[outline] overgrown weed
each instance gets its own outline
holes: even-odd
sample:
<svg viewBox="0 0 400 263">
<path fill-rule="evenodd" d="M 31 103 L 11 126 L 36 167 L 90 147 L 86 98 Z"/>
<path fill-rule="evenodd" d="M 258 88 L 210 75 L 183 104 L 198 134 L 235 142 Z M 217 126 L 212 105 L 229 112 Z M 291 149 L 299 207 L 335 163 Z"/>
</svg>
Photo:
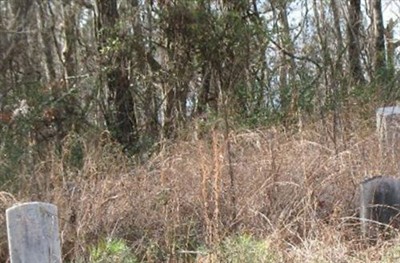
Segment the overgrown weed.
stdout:
<svg viewBox="0 0 400 263">
<path fill-rule="evenodd" d="M 231 131 L 228 139 L 225 133 L 213 128 L 207 136 L 175 141 L 161 145 L 159 152 L 140 165 L 136 165 L 122 153 L 121 148 L 110 140 L 106 133 L 89 140 L 70 136 L 60 154 L 50 146 L 46 156 L 37 160 L 33 170 L 26 168 L 24 173 L 16 175 L 19 190 L 12 193 L 13 199 L 1 199 L 3 211 L 15 202 L 32 201 L 52 202 L 58 206 L 63 249 L 66 261 L 76 261 L 93 257 L 93 248 L 99 245 L 107 237 L 127 245 L 133 258 L 141 262 L 237 262 L 241 258 L 261 257 L 260 262 L 376 262 L 397 257 L 396 247 L 384 248 L 386 252 L 381 252 L 384 246 L 369 247 L 370 254 L 361 243 L 357 215 L 358 183 L 365 177 L 383 173 L 393 173 L 395 161 L 382 159 L 374 129 L 360 123 L 356 124 L 347 139 L 332 141 L 333 128 L 327 124 L 315 123 L 293 135 L 278 129 L 243 131 Z M 3 241 L 0 254 L 6 256 L 7 249 Z M 227 152 L 227 139 L 231 145 L 231 152 Z M 5 217 L 0 218 L 4 227 Z M 231 163 L 227 162 L 230 153 Z M 83 143 L 77 148 L 77 142 Z"/>
</svg>

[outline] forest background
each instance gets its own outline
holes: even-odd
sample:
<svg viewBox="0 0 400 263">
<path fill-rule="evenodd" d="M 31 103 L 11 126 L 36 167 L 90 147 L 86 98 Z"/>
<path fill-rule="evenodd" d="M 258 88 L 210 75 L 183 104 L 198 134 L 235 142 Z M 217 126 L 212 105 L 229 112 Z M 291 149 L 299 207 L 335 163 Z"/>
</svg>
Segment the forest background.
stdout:
<svg viewBox="0 0 400 263">
<path fill-rule="evenodd" d="M 400 4 L 396 1 L 366 0 L 297 1 L 293 0 L 250 1 L 176 0 L 107 0 L 15 0 L 0 2 L 0 181 L 2 211 L 16 202 L 37 200 L 55 203 L 59 207 L 63 254 L 66 262 L 343 262 L 391 262 L 400 252 L 394 241 L 386 240 L 366 249 L 360 238 L 357 220 L 357 187 L 362 178 L 382 173 L 398 175 L 398 156 L 382 156 L 375 130 L 375 112 L 378 107 L 397 105 L 399 98 L 399 24 Z M 5 227 L 2 223 L 0 243 L 1 262 L 5 262 L 8 255 Z"/>
</svg>

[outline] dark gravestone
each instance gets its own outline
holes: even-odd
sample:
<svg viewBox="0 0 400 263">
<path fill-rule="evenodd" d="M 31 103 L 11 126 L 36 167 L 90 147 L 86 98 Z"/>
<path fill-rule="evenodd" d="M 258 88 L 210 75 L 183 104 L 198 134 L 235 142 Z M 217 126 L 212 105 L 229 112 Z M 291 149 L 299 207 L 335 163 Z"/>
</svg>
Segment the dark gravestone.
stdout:
<svg viewBox="0 0 400 263">
<path fill-rule="evenodd" d="M 382 229 L 388 226 L 399 227 L 400 197 L 400 179 L 386 176 L 377 176 L 363 181 L 360 186 L 360 207 L 361 229 L 364 237 L 377 237 Z"/>
</svg>

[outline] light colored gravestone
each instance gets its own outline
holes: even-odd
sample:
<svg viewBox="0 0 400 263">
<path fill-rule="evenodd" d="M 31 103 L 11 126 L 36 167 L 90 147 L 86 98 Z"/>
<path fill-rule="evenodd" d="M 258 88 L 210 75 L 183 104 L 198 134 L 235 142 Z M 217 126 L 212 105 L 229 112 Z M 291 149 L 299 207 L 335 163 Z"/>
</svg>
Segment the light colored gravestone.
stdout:
<svg viewBox="0 0 400 263">
<path fill-rule="evenodd" d="M 378 108 L 376 112 L 377 116 L 377 131 L 379 136 L 381 152 L 384 157 L 390 157 L 396 160 L 400 153 L 400 106 L 391 106 L 389 107 Z"/>
<path fill-rule="evenodd" d="M 48 203 L 34 202 L 16 205 L 6 210 L 8 239 L 11 263 L 61 263 L 61 254 L 59 234 L 57 210 L 56 206 Z"/>
</svg>

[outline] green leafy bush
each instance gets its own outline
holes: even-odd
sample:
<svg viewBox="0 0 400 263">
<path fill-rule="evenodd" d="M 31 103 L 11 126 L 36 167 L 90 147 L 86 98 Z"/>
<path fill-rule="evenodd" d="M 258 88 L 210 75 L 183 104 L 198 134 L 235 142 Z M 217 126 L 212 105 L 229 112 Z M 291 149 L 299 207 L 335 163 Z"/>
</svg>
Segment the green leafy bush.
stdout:
<svg viewBox="0 0 400 263">
<path fill-rule="evenodd" d="M 96 245 L 90 249 L 90 261 L 88 262 L 95 263 L 134 263 L 138 262 L 136 256 L 132 254 L 131 250 L 123 239 L 108 239 L 106 240 L 102 240 Z"/>
</svg>

